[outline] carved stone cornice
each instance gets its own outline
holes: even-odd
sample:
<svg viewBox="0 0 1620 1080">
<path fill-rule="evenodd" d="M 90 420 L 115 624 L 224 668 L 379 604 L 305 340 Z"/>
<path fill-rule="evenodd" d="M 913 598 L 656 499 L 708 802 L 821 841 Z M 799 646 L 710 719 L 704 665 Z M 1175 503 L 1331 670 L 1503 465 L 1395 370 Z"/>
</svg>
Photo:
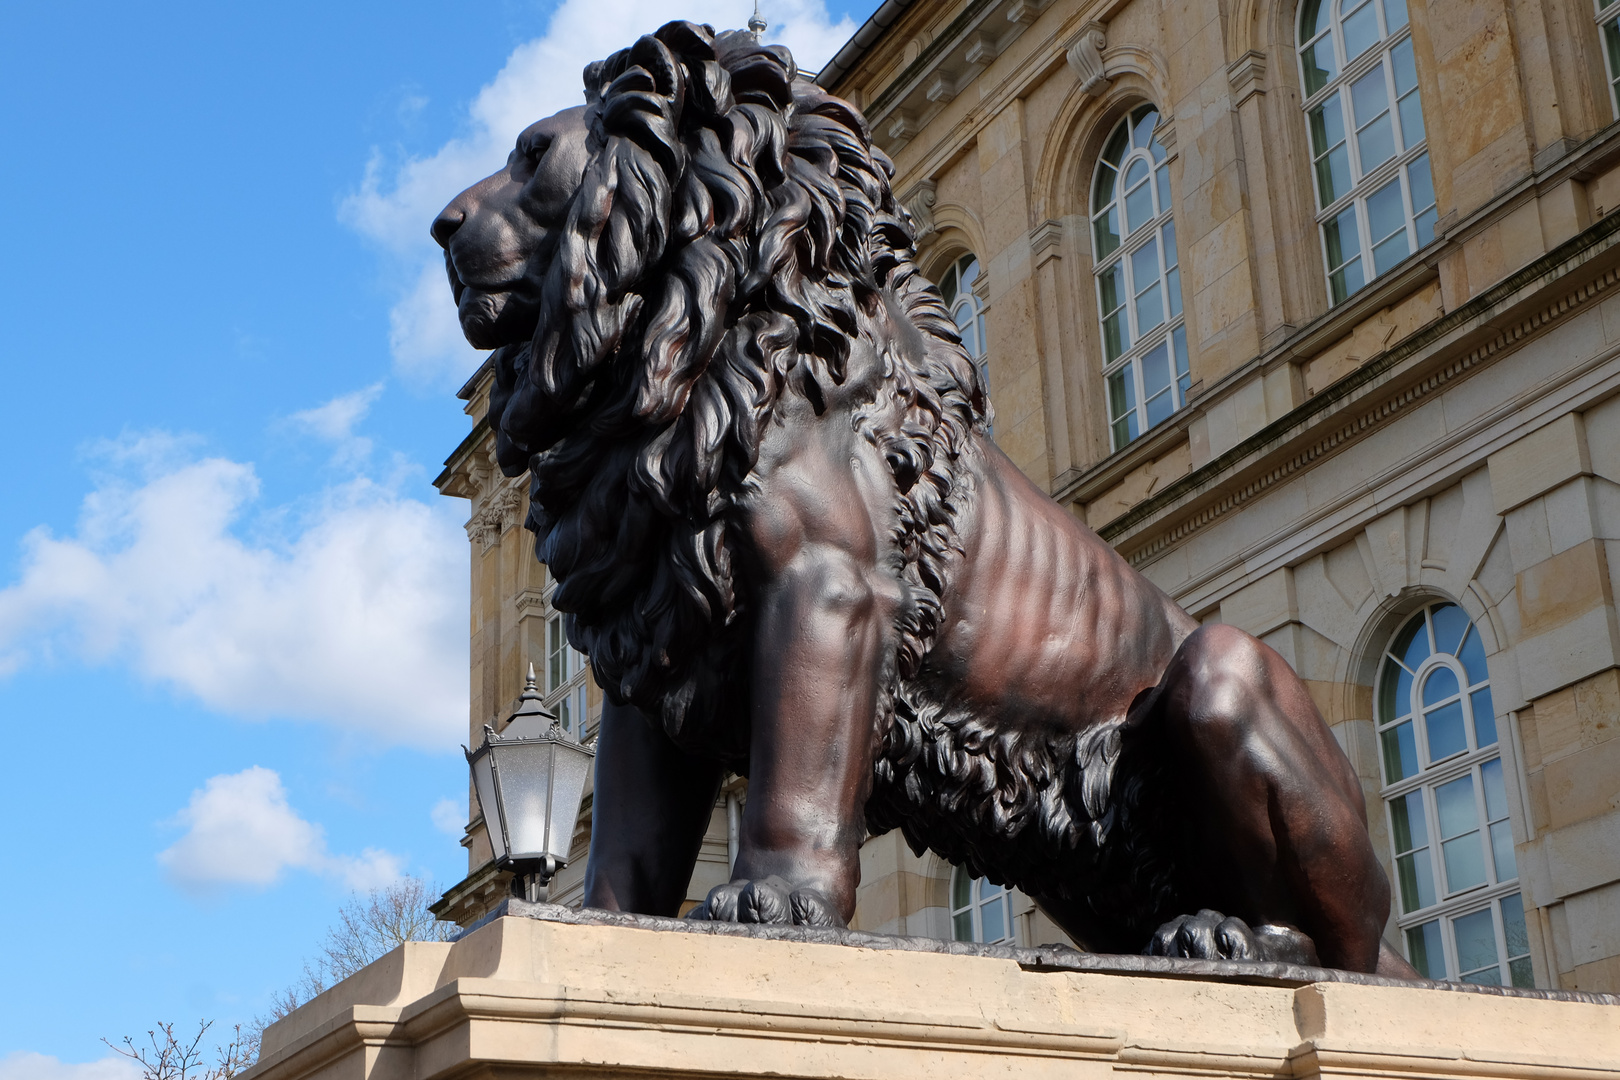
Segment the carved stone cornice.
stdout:
<svg viewBox="0 0 1620 1080">
<path fill-rule="evenodd" d="M 1107 89 L 1111 81 L 1106 75 L 1102 51 L 1107 46 L 1106 25 L 1099 21 L 1094 20 L 1084 25 L 1065 51 L 1065 60 L 1078 77 L 1082 93 L 1091 96 L 1099 96 Z"/>
<path fill-rule="evenodd" d="M 1063 234 L 1063 227 L 1060 221 L 1047 219 L 1030 232 L 1031 256 L 1037 268 L 1049 261 L 1061 257 L 1061 246 Z"/>
<path fill-rule="evenodd" d="M 1135 565 L 1142 565 L 1202 529 L 1263 496 L 1317 462 L 1380 429 L 1394 416 L 1429 402 L 1459 380 L 1521 346 L 1526 339 L 1582 310 L 1620 283 L 1620 217 L 1600 223 L 1408 337 L 1207 464 L 1180 478 L 1096 530 Z M 1556 279 L 1568 276 L 1576 278 L 1560 289 Z"/>
<path fill-rule="evenodd" d="M 1267 63 L 1265 54 L 1257 50 L 1249 50 L 1226 68 L 1234 99 L 1234 104 L 1240 106 L 1252 96 L 1265 93 L 1264 77 Z"/>
<path fill-rule="evenodd" d="M 499 542 L 504 531 L 520 525 L 526 505 L 525 478 L 519 477 L 503 481 L 491 492 L 465 525 L 469 541 L 478 543 L 483 553 Z"/>
</svg>

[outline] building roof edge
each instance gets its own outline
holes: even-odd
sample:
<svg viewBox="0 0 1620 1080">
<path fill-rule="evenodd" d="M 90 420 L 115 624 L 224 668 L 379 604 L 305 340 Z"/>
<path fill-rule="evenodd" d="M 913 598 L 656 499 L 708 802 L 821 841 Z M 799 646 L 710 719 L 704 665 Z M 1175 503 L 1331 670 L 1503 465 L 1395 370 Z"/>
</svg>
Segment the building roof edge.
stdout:
<svg viewBox="0 0 1620 1080">
<path fill-rule="evenodd" d="M 884 0 L 883 4 L 867 19 L 851 38 L 816 75 L 813 81 L 824 89 L 830 89 L 858 63 L 889 27 L 893 25 L 916 0 Z"/>
</svg>

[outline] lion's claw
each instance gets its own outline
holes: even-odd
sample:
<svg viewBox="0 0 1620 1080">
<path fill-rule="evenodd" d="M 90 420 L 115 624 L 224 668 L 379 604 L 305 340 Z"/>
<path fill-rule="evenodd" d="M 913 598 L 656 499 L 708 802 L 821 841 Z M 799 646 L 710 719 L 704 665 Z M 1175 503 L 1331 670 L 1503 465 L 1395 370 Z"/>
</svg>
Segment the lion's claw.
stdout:
<svg viewBox="0 0 1620 1080">
<path fill-rule="evenodd" d="M 838 927 L 843 925 L 826 898 L 817 890 L 806 888 L 795 889 L 783 879 L 773 876 L 762 880 L 729 882 L 712 889 L 705 901 L 690 912 L 687 918 L 741 923 Z"/>
<path fill-rule="evenodd" d="M 1150 955 L 1206 959 L 1273 961 L 1312 965 L 1319 963 L 1314 944 L 1308 936 L 1291 928 L 1270 924 L 1253 927 L 1238 917 L 1229 917 L 1211 909 L 1202 909 L 1195 915 L 1182 915 L 1164 924 L 1154 933 L 1145 952 Z"/>
</svg>

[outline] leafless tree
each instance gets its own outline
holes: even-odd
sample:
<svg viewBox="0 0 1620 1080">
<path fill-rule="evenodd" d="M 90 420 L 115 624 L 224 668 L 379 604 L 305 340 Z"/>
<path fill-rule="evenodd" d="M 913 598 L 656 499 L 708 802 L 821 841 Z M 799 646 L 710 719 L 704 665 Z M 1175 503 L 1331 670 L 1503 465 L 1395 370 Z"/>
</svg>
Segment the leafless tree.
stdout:
<svg viewBox="0 0 1620 1080">
<path fill-rule="evenodd" d="M 438 886 L 426 879 L 407 875 L 394 883 L 351 898 L 340 908 L 337 922 L 329 928 L 316 956 L 305 963 L 299 982 L 273 996 L 268 1016 L 256 1017 L 244 1033 L 253 1061 L 257 1059 L 264 1029 L 344 979 L 352 975 L 406 941 L 445 941 L 458 931 L 456 924 L 437 921 L 427 907 L 438 895 Z"/>
<path fill-rule="evenodd" d="M 212 1021 L 200 1021 L 196 1035 L 187 1042 L 183 1036 L 176 1036 L 173 1023 L 160 1023 L 147 1032 L 149 1047 L 137 1046 L 129 1036 L 124 1037 L 121 1046 L 103 1038 L 103 1042 L 121 1055 L 134 1061 L 142 1070 L 142 1080 L 229 1080 L 247 1069 L 256 1060 L 256 1052 L 250 1056 L 248 1042 L 251 1034 L 236 1024 L 231 1038 L 224 1046 L 215 1046 L 214 1063 L 207 1065 L 202 1047 L 205 1035 L 212 1026 Z"/>
</svg>

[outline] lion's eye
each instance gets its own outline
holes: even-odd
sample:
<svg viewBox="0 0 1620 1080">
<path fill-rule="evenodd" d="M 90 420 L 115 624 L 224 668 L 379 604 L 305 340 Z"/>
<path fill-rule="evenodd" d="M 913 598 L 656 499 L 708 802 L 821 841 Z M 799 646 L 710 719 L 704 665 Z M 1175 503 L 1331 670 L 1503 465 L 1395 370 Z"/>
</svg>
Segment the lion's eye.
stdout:
<svg viewBox="0 0 1620 1080">
<path fill-rule="evenodd" d="M 522 139 L 517 146 L 518 151 L 532 163 L 538 163 L 551 145 L 551 139 L 543 136 L 538 137 Z"/>
</svg>

